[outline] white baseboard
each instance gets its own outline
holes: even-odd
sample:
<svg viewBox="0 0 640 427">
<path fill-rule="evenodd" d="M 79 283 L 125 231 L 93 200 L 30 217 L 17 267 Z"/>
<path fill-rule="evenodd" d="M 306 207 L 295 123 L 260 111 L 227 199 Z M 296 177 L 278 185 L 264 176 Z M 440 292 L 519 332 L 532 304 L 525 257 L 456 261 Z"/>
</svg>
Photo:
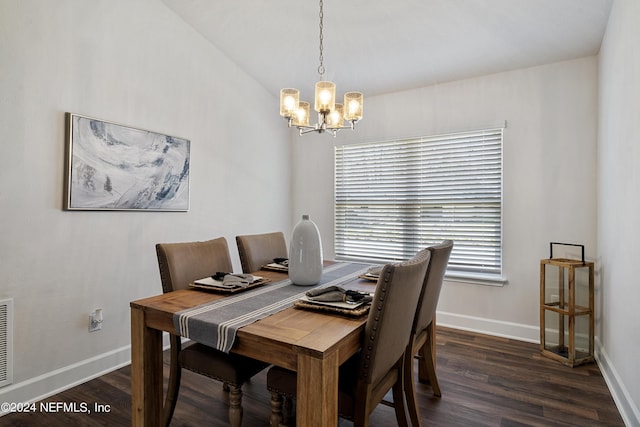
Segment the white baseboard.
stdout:
<svg viewBox="0 0 640 427">
<path fill-rule="evenodd" d="M 126 346 L 89 359 L 83 360 L 73 364 L 15 384 L 0 389 L 0 402 L 19 403 L 30 403 L 39 401 L 97 377 L 130 364 L 131 356 L 130 346 Z M 0 416 L 4 415 L 8 412 L 0 412 Z"/>
<path fill-rule="evenodd" d="M 612 364 L 605 350 L 602 346 L 597 336 L 595 339 L 595 357 L 608 388 L 624 422 L 627 427 L 640 427 L 640 411 L 638 407 L 634 402 L 631 397 L 621 378 Z"/>
<path fill-rule="evenodd" d="M 123 367 L 131 364 L 131 346 L 127 345 L 118 349 L 84 360 L 21 382 L 0 388 L 0 402 L 16 403 L 30 403 L 39 401 Z M 168 334 L 163 334 L 163 349 L 169 348 Z M 0 410 L 0 417 L 8 413 Z"/>
<path fill-rule="evenodd" d="M 534 326 L 483 318 L 437 311 L 436 319 L 437 325 L 473 332 L 513 339 L 528 342 L 539 343 L 540 339 L 540 334 L 538 326 Z"/>
</svg>

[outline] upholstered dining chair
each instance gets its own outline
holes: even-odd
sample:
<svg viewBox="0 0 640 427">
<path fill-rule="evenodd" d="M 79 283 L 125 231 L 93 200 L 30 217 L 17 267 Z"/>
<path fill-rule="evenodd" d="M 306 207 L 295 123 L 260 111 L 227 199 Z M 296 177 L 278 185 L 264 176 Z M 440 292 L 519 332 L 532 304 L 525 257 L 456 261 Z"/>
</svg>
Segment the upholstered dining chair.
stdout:
<svg viewBox="0 0 640 427">
<path fill-rule="evenodd" d="M 181 378 L 181 369 L 186 369 L 222 382 L 229 395 L 229 424 L 234 427 L 242 426 L 242 384 L 269 365 L 262 362 L 238 355 L 228 354 L 202 344 L 194 342 L 183 344 L 179 335 L 170 335 L 170 369 L 168 386 L 163 409 L 164 424 L 168 426 L 175 410 Z M 224 236 L 210 241 L 177 243 L 156 243 L 156 249 L 162 285 L 164 293 L 170 292 L 185 288 L 195 280 L 214 275 L 217 272 L 232 272 L 232 265 L 227 242 Z"/>
<path fill-rule="evenodd" d="M 285 238 L 283 232 L 273 232 L 269 233 L 248 235 L 243 235 L 235 236 L 243 273 L 251 273 L 260 270 L 261 267 L 267 264 L 272 263 L 275 258 L 288 258 Z"/>
<path fill-rule="evenodd" d="M 407 426 L 406 408 L 403 391 L 403 373 L 404 353 L 407 347 L 419 297 L 423 286 L 424 276 L 429 262 L 430 252 L 425 249 L 409 260 L 398 264 L 387 264 L 383 268 L 378 281 L 362 339 L 362 347 L 360 351 L 341 366 L 339 372 L 339 391 L 338 406 L 339 416 L 353 421 L 356 427 L 369 425 L 369 415 L 382 400 L 389 389 L 393 390 L 395 415 L 399 426 L 403 427 Z M 271 367 L 267 374 L 267 387 L 272 393 L 271 403 L 272 411 L 270 421 L 272 427 L 277 426 L 283 422 L 281 411 L 283 397 L 296 398 L 296 373 L 279 367 Z"/>
<path fill-rule="evenodd" d="M 414 323 L 412 327 L 409 345 L 405 354 L 404 370 L 405 374 L 404 381 L 404 386 L 410 418 L 413 426 L 421 426 L 416 398 L 414 376 L 414 365 L 413 361 L 414 355 L 418 354 L 419 371 L 418 375 L 420 383 L 430 383 L 434 394 L 440 398 L 441 392 L 436 375 L 435 362 L 435 343 L 431 341 L 430 337 L 435 334 L 434 320 L 438 301 L 449 258 L 453 247 L 453 241 L 446 240 L 441 243 L 427 248 L 431 255 L 429 265 L 424 278 L 423 289 L 419 298 Z"/>
</svg>

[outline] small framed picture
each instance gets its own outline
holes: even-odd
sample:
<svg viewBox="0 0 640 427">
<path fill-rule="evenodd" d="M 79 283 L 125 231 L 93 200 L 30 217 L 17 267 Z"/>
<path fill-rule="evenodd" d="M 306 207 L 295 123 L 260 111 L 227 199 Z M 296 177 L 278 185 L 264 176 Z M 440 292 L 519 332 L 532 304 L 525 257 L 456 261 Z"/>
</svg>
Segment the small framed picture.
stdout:
<svg viewBox="0 0 640 427">
<path fill-rule="evenodd" d="M 190 141 L 186 139 L 131 127 L 71 113 L 67 113 L 67 163 L 64 208 L 68 210 L 189 211 L 189 202 Z"/>
</svg>

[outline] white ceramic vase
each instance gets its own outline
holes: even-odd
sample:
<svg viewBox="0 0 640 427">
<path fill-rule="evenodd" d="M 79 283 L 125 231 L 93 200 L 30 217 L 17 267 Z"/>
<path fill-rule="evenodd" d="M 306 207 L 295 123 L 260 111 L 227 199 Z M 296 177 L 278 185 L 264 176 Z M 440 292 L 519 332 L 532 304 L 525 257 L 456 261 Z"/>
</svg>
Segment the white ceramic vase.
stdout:
<svg viewBox="0 0 640 427">
<path fill-rule="evenodd" d="M 289 277 L 293 284 L 304 286 L 310 286 L 319 283 L 322 274 L 323 264 L 322 248 L 319 230 L 314 222 L 310 220 L 308 215 L 303 215 L 301 221 L 294 227 L 290 243 L 288 272 Z"/>
</svg>

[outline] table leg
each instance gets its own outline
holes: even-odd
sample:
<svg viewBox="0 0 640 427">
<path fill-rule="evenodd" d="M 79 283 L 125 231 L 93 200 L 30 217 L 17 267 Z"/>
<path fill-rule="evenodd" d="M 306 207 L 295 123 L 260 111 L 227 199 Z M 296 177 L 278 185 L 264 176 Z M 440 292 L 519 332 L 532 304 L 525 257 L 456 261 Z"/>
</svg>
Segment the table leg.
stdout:
<svg viewBox="0 0 640 427">
<path fill-rule="evenodd" d="M 131 354 L 132 364 L 131 368 L 132 384 L 132 426 L 160 426 L 162 417 L 162 393 L 163 389 L 162 358 L 162 332 L 145 326 L 145 315 L 144 310 L 132 307 L 131 312 Z"/>
<path fill-rule="evenodd" d="M 297 425 L 308 427 L 336 427 L 338 418 L 338 376 L 339 362 L 337 353 L 333 353 L 322 359 L 303 354 L 298 355 L 297 396 Z"/>
</svg>

